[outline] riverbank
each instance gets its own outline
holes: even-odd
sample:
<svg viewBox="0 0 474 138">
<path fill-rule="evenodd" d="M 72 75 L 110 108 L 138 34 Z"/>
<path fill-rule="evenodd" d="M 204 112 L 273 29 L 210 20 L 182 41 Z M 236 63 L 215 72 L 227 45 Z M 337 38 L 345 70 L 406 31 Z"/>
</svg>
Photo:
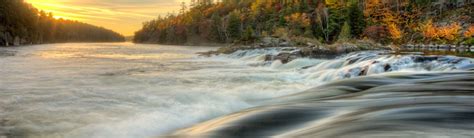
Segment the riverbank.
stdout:
<svg viewBox="0 0 474 138">
<path fill-rule="evenodd" d="M 240 50 L 267 49 L 277 48 L 282 50 L 281 52 L 275 55 L 267 55 L 265 60 L 279 60 L 283 63 L 287 63 L 298 58 L 334 58 L 338 56 L 352 52 L 374 50 L 386 50 L 396 54 L 407 54 L 430 55 L 451 55 L 467 57 L 474 57 L 473 50 L 474 52 L 474 46 L 466 45 L 448 45 L 434 44 L 430 45 L 418 44 L 417 45 L 409 44 L 399 46 L 391 45 L 382 45 L 382 44 L 367 40 L 355 40 L 343 42 L 337 42 L 333 44 L 321 44 L 316 41 L 312 41 L 309 39 L 302 41 L 291 41 L 283 39 L 269 37 L 265 37 L 259 41 L 249 45 L 234 44 L 232 45 L 222 47 L 217 50 L 198 53 L 202 56 L 211 56 L 223 54 L 230 54 Z"/>
<path fill-rule="evenodd" d="M 370 50 L 390 50 L 391 48 L 382 45 L 371 41 L 362 40 L 358 40 L 343 42 L 337 42 L 333 44 L 322 44 L 317 41 L 310 39 L 291 40 L 269 37 L 264 37 L 260 41 L 250 44 L 246 45 L 240 44 L 234 44 L 227 46 L 219 48 L 218 50 L 199 53 L 204 56 L 209 56 L 223 54 L 228 54 L 233 53 L 239 50 L 263 49 L 268 48 L 283 48 L 288 49 L 285 51 L 293 51 L 288 54 L 299 57 L 323 58 L 332 57 L 338 55 L 357 51 Z"/>
</svg>

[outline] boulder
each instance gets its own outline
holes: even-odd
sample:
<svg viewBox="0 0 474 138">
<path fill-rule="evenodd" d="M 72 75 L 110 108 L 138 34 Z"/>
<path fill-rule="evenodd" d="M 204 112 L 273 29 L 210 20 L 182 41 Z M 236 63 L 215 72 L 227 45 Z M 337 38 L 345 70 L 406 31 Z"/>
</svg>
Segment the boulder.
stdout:
<svg viewBox="0 0 474 138">
<path fill-rule="evenodd" d="M 285 64 L 292 61 L 293 60 L 304 57 L 301 52 L 300 50 L 295 50 L 291 51 L 286 51 L 279 53 L 276 55 L 266 55 L 265 57 L 265 61 L 272 61 L 279 60 L 284 64 Z"/>
<path fill-rule="evenodd" d="M 284 47 L 289 47 L 290 45 L 290 43 L 286 41 L 279 43 L 279 45 L 277 46 Z"/>
<path fill-rule="evenodd" d="M 413 61 L 416 62 L 430 62 L 438 59 L 440 57 L 434 56 L 416 56 L 412 57 Z"/>
<path fill-rule="evenodd" d="M 286 53 L 280 53 L 276 56 L 275 57 L 274 59 L 276 60 L 280 60 L 283 64 L 285 64 L 289 62 L 289 59 L 291 55 L 292 54 L 288 53 L 284 52 Z"/>
<path fill-rule="evenodd" d="M 262 44 L 265 45 L 270 45 L 274 42 L 271 41 L 273 41 L 271 37 L 265 37 L 263 38 L 262 39 Z"/>
<path fill-rule="evenodd" d="M 387 63 L 387 64 L 384 65 L 384 70 L 385 72 L 390 71 L 391 71 L 392 66 L 391 65 Z"/>
<path fill-rule="evenodd" d="M 260 45 L 264 47 L 274 47 L 279 46 L 279 44 L 281 40 L 278 38 L 269 37 L 265 37 L 261 39 L 261 43 Z"/>
<path fill-rule="evenodd" d="M 298 58 L 300 58 L 304 57 L 300 49 L 293 51 L 290 53 L 289 59 L 288 57 L 288 62 L 289 62 Z"/>
<path fill-rule="evenodd" d="M 305 46 L 312 47 L 316 46 L 316 45 L 310 42 L 309 42 L 305 44 L 307 45 Z"/>
<path fill-rule="evenodd" d="M 300 49 L 302 50 L 300 51 L 302 55 L 303 56 L 308 57 L 313 55 L 312 52 L 313 54 L 313 50 L 317 50 L 317 47 L 316 49 L 314 48 L 309 47 L 305 47 Z"/>
</svg>

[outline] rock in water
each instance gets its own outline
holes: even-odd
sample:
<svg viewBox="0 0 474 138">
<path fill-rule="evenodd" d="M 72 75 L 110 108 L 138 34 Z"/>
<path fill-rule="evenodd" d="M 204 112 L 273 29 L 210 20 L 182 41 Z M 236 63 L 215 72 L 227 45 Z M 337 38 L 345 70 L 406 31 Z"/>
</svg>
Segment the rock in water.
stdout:
<svg viewBox="0 0 474 138">
<path fill-rule="evenodd" d="M 350 79 L 336 82 L 317 87 L 297 94 L 282 97 L 272 101 L 267 105 L 250 109 L 232 114 L 178 131 L 172 135 L 179 137 L 313 137 L 317 138 L 334 137 L 382 137 L 387 136 L 394 137 L 433 137 L 437 136 L 454 137 L 474 137 L 474 89 L 474 72 L 452 72 L 448 73 L 397 74 Z"/>
</svg>

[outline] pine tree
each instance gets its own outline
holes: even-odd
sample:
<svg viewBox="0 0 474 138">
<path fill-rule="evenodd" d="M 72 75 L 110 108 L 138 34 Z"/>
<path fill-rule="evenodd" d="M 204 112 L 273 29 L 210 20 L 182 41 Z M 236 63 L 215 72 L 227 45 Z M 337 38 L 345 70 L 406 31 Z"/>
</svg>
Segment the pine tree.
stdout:
<svg viewBox="0 0 474 138">
<path fill-rule="evenodd" d="M 233 12 L 229 14 L 227 21 L 227 26 L 226 30 L 229 35 L 229 36 L 231 40 L 235 40 L 240 39 L 241 34 L 240 27 L 241 24 L 240 19 L 240 13 L 237 11 L 233 11 Z"/>
<path fill-rule="evenodd" d="M 242 39 L 245 41 L 250 41 L 254 39 L 254 31 L 251 27 L 247 27 L 247 28 L 244 33 Z"/>
<path fill-rule="evenodd" d="M 342 28 L 338 38 L 338 41 L 344 42 L 349 40 L 351 37 L 351 30 L 350 26 L 348 22 L 345 22 Z"/>
<path fill-rule="evenodd" d="M 359 8 L 357 4 L 353 3 L 355 4 L 351 4 L 348 11 L 349 13 L 348 19 L 351 27 L 351 35 L 356 38 L 358 38 L 363 32 L 366 27 L 366 23 L 364 19 L 363 11 Z"/>
</svg>

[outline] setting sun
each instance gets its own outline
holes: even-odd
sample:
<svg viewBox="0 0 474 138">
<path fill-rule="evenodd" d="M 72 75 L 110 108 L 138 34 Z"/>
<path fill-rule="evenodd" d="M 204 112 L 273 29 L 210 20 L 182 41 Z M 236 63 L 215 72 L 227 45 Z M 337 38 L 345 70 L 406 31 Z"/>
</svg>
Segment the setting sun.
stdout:
<svg viewBox="0 0 474 138">
<path fill-rule="evenodd" d="M 165 15 L 169 13 L 177 12 L 180 6 L 181 0 L 157 0 L 152 2 L 148 1 L 132 0 L 122 0 L 118 1 L 108 0 L 26 0 L 26 2 L 31 3 L 34 7 L 47 12 L 52 12 L 55 18 L 59 19 L 60 18 L 81 21 L 115 30 L 124 35 L 133 35 L 135 31 L 141 28 L 142 22 L 155 18 L 160 15 Z M 188 4 L 190 0 L 185 0 Z"/>
</svg>

